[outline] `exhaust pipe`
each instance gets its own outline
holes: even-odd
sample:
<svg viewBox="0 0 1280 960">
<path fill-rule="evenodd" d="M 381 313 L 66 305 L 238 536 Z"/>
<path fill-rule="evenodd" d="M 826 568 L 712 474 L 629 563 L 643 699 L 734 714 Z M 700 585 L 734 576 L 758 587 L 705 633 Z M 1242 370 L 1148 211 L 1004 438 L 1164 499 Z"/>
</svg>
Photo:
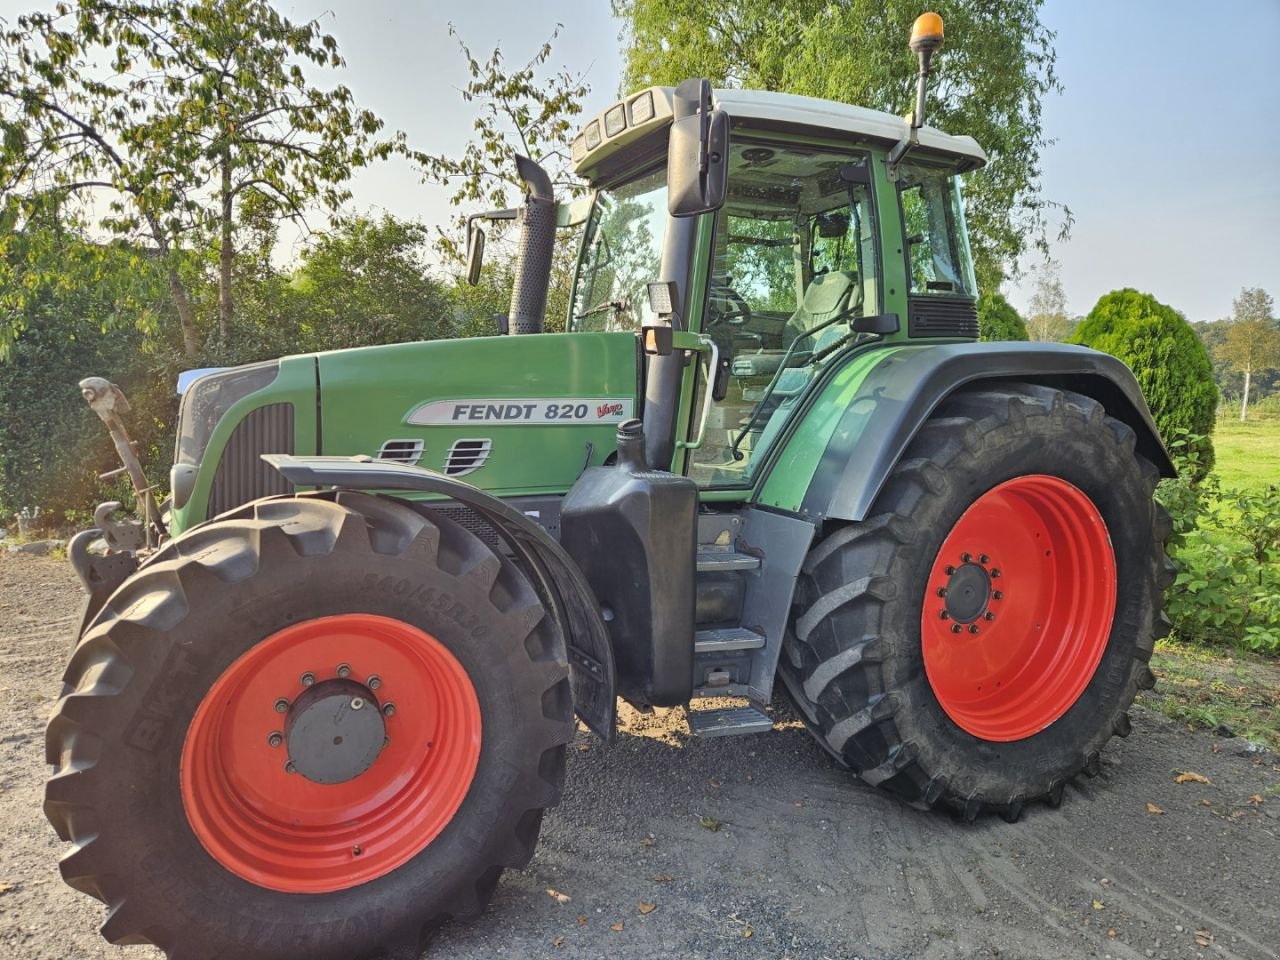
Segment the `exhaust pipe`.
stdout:
<svg viewBox="0 0 1280 960">
<path fill-rule="evenodd" d="M 519 213 L 521 233 L 509 311 L 509 328 L 512 335 L 542 333 L 544 328 L 544 320 L 556 231 L 556 209 L 551 181 L 547 173 L 531 159 L 517 155 L 516 160 L 519 175 L 527 190 L 524 208 Z"/>
</svg>

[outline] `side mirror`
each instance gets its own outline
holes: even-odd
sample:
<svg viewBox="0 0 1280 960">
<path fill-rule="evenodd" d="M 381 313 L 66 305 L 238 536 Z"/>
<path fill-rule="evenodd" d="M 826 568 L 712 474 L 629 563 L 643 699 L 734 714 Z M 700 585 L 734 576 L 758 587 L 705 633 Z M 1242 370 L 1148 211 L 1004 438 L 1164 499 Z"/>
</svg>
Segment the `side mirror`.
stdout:
<svg viewBox="0 0 1280 960">
<path fill-rule="evenodd" d="M 713 109 L 710 83 L 703 78 L 683 81 L 674 91 L 673 102 L 674 119 L 670 131 L 668 158 L 668 209 L 672 216 L 687 217 L 717 210 L 724 204 L 727 190 L 729 131 L 728 115 L 721 109 Z"/>
<path fill-rule="evenodd" d="M 483 230 L 473 220 L 469 220 L 467 228 L 466 275 L 468 284 L 473 286 L 478 285 L 483 259 L 486 235 Z"/>
</svg>

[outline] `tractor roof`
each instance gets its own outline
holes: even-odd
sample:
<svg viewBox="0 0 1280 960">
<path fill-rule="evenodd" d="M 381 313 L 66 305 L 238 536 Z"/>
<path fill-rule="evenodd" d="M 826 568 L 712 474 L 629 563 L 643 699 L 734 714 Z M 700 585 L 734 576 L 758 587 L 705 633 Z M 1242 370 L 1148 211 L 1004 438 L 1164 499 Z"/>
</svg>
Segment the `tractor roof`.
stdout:
<svg viewBox="0 0 1280 960">
<path fill-rule="evenodd" d="M 906 130 L 906 120 L 893 114 L 838 102 L 791 94 L 754 90 L 725 89 L 714 91 L 714 101 L 728 113 L 735 127 L 817 135 L 850 135 L 854 141 L 888 147 L 900 140 Z M 626 165 L 621 154 L 632 154 L 626 148 L 643 142 L 646 146 L 636 153 L 651 156 L 650 133 L 667 130 L 672 118 L 673 87 L 653 86 L 617 102 L 586 123 L 572 146 L 574 172 L 589 179 L 613 175 Z M 972 137 L 949 135 L 927 125 L 918 131 L 919 144 L 915 152 L 950 161 L 960 172 L 985 165 L 987 155 Z"/>
</svg>

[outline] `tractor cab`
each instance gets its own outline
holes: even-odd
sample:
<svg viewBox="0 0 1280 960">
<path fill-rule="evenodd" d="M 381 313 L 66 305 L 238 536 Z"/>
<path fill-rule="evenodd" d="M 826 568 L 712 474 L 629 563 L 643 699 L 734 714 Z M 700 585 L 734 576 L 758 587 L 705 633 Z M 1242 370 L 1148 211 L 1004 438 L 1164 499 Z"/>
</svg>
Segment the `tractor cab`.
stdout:
<svg viewBox="0 0 1280 960">
<path fill-rule="evenodd" d="M 889 155 L 902 137 L 903 121 L 875 111 L 790 95 L 755 91 L 717 91 L 713 108 L 726 114 L 731 132 L 725 163 L 726 185 L 720 208 L 691 217 L 669 216 L 667 140 L 680 93 L 657 86 L 616 104 L 587 124 L 574 144 L 575 169 L 594 187 L 591 212 L 582 238 L 566 328 L 574 332 L 639 330 L 652 320 L 647 287 L 661 276 L 687 295 L 671 324 L 715 348 L 716 370 L 699 376 L 691 364 L 681 386 L 692 395 L 672 450 L 673 464 L 708 490 L 749 491 L 795 410 L 835 357 L 872 342 L 977 338 L 976 287 L 960 197 L 959 175 L 986 160 L 975 141 L 923 128 L 910 155 L 890 164 Z M 669 247 L 691 253 L 680 260 L 678 276 L 663 274 L 664 251 Z"/>
</svg>

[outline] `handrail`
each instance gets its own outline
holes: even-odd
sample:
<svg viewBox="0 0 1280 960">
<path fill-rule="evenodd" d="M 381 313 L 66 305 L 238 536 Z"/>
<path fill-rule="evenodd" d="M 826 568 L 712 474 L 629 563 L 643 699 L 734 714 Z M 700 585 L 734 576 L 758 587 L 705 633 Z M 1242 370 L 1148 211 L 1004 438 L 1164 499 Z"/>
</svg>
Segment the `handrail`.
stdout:
<svg viewBox="0 0 1280 960">
<path fill-rule="evenodd" d="M 699 338 L 700 346 L 697 351 L 701 354 L 703 346 L 710 348 L 710 357 L 707 369 L 706 385 L 703 406 L 697 438 L 693 441 L 677 441 L 676 448 L 690 450 L 699 449 L 704 443 L 706 436 L 706 429 L 714 393 L 715 379 L 718 374 L 719 366 L 719 349 L 715 341 L 709 337 L 703 336 Z"/>
</svg>

